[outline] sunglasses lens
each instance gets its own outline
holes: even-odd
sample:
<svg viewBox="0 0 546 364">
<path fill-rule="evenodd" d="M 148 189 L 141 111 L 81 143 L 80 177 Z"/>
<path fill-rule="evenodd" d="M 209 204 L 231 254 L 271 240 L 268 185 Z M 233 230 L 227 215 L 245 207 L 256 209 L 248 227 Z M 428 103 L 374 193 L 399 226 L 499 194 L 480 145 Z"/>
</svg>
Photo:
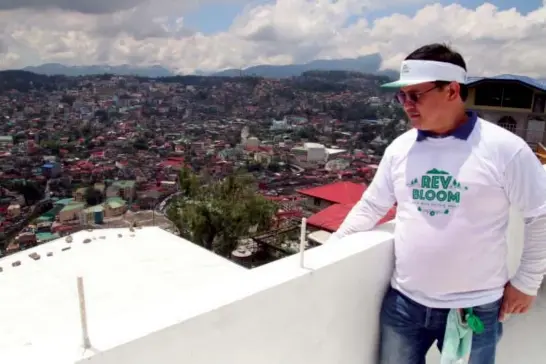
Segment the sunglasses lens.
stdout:
<svg viewBox="0 0 546 364">
<path fill-rule="evenodd" d="M 419 99 L 419 97 L 417 94 L 413 93 L 406 93 L 402 91 L 401 91 L 397 93 L 396 97 L 398 101 L 402 104 L 403 104 L 408 101 L 412 103 L 417 103 Z"/>
</svg>

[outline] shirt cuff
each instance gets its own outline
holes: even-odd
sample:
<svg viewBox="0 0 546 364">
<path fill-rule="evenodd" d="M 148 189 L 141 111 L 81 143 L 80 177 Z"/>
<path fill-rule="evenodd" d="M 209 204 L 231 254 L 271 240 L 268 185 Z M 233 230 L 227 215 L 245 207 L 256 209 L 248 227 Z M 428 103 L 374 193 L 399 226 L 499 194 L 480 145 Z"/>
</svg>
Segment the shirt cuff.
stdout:
<svg viewBox="0 0 546 364">
<path fill-rule="evenodd" d="M 538 287 L 535 283 L 534 285 L 530 287 L 529 284 L 525 284 L 524 280 L 521 277 L 519 272 L 518 274 L 512 278 L 510 282 L 514 288 L 515 288 L 521 292 L 529 296 L 537 296 L 541 283 L 538 284 Z"/>
</svg>

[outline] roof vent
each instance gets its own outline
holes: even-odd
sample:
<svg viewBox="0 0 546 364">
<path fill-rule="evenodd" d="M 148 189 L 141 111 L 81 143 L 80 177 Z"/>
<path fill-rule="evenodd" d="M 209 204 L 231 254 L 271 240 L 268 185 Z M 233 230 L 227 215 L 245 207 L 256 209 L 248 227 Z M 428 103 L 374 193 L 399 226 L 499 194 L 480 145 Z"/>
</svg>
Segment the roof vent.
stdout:
<svg viewBox="0 0 546 364">
<path fill-rule="evenodd" d="M 122 234 L 118 234 L 118 236 L 120 239 L 123 235 Z"/>
<path fill-rule="evenodd" d="M 53 252 L 48 252 L 46 255 L 49 257 L 53 256 Z"/>
<path fill-rule="evenodd" d="M 91 239 L 87 238 L 88 239 L 84 239 L 83 242 L 85 244 L 87 244 L 91 242 Z"/>
<path fill-rule="evenodd" d="M 29 257 L 33 259 L 34 260 L 38 260 L 40 259 L 40 255 L 38 253 L 34 252 L 30 254 L 29 253 Z"/>
<path fill-rule="evenodd" d="M 67 243 L 71 243 L 73 242 L 73 238 L 72 235 L 68 235 L 65 239 L 65 240 Z"/>
<path fill-rule="evenodd" d="M 71 249 L 71 247 L 70 246 L 62 248 L 62 251 L 66 251 Z"/>
<path fill-rule="evenodd" d="M 21 261 L 16 261 L 11 264 L 13 265 L 11 266 L 16 267 L 21 265 Z"/>
</svg>

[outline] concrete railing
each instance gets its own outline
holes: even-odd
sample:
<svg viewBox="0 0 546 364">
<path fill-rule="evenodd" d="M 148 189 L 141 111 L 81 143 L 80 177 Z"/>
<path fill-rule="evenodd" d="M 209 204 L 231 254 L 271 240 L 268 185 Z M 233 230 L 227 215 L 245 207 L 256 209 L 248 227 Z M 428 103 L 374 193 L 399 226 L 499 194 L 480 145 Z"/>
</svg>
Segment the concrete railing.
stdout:
<svg viewBox="0 0 546 364">
<path fill-rule="evenodd" d="M 376 360 L 379 312 L 383 295 L 388 286 L 393 268 L 393 233 L 394 223 L 390 222 L 373 231 L 350 236 L 335 244 L 328 244 L 306 251 L 304 257 L 304 268 L 300 268 L 300 257 L 295 255 L 250 271 L 239 279 L 214 292 L 204 292 L 194 303 L 189 296 L 191 310 L 180 314 L 179 322 L 141 338 L 102 352 L 80 362 L 91 364 L 116 364 L 120 363 L 143 364 L 155 363 L 168 364 L 188 363 L 197 364 L 225 363 L 242 364 L 302 364 L 306 363 L 321 364 L 341 363 L 348 364 L 374 364 Z M 521 216 L 513 211 L 508 236 L 510 249 L 508 259 L 511 272 L 515 272 L 521 251 L 523 233 Z"/>
<path fill-rule="evenodd" d="M 305 363 L 322 364 L 340 363 L 353 364 L 374 364 L 378 337 L 378 312 L 393 269 L 393 224 L 389 222 L 376 231 L 358 234 L 345 239 L 338 244 L 320 246 L 305 252 L 304 268 L 300 268 L 300 257 L 295 255 L 255 269 L 220 290 L 201 296 L 192 312 L 181 313 L 180 322 L 136 340 L 99 353 L 79 362 L 91 364 L 125 363 L 138 364 L 160 363 L 164 364 L 177 363 L 208 364 L 214 363 L 253 364 L 301 364 Z"/>
</svg>

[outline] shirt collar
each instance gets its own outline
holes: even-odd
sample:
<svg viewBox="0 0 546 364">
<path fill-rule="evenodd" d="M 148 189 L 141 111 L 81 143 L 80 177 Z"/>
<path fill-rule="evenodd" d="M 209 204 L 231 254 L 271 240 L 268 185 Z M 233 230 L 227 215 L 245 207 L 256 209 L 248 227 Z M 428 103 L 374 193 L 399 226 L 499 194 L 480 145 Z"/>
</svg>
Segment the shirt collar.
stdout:
<svg viewBox="0 0 546 364">
<path fill-rule="evenodd" d="M 442 138 L 451 136 L 461 140 L 467 140 L 472 132 L 476 123 L 477 119 L 477 113 L 472 111 L 467 112 L 468 120 L 455 129 L 449 133 L 444 135 L 439 135 L 429 131 L 422 130 L 418 130 L 417 139 L 415 139 L 419 142 L 429 138 Z"/>
</svg>

